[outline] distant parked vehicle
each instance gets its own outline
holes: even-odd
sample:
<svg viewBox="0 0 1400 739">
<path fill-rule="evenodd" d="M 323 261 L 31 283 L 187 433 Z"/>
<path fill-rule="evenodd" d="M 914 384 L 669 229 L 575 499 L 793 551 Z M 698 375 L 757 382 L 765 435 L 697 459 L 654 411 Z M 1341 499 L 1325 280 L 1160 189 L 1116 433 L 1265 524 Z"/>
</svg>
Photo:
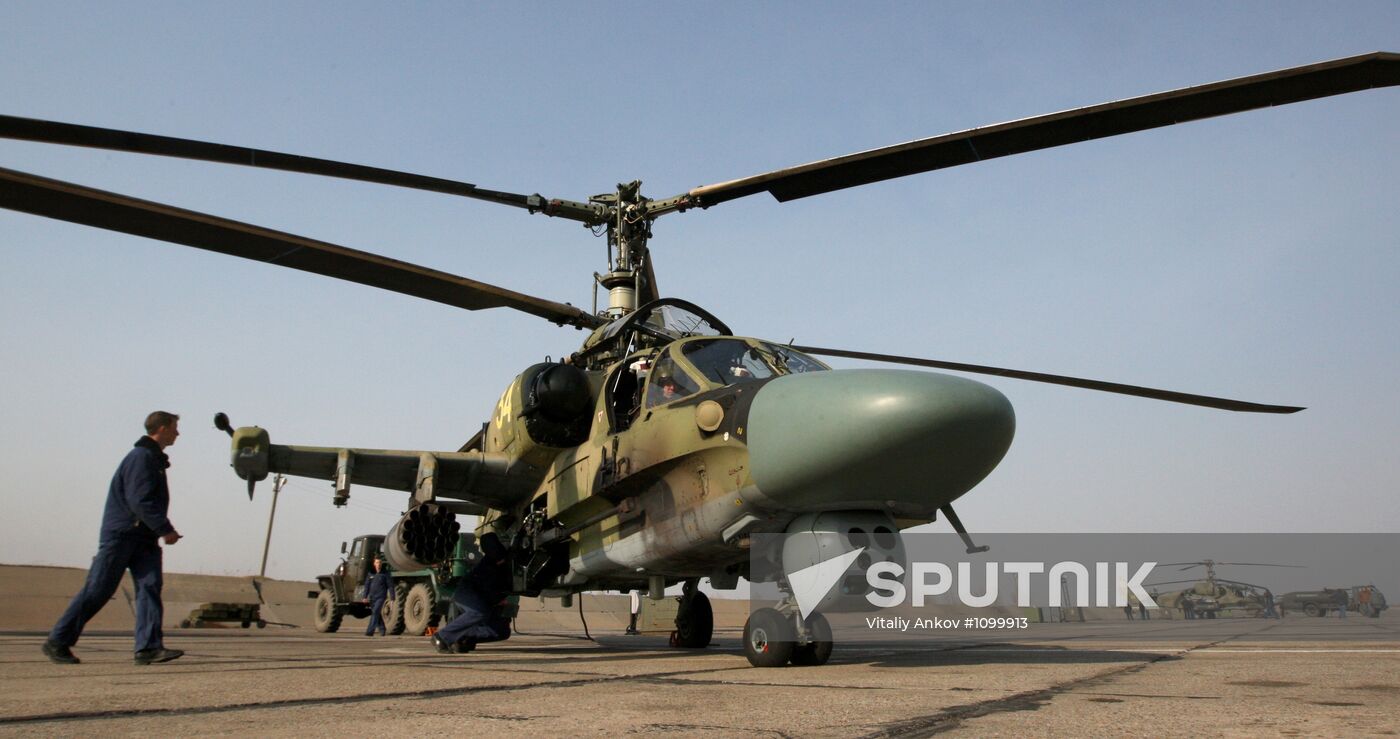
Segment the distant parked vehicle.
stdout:
<svg viewBox="0 0 1400 739">
<path fill-rule="evenodd" d="M 1347 610 L 1369 617 L 1376 618 L 1389 607 L 1383 593 L 1372 584 L 1345 588 L 1325 588 L 1315 591 L 1296 591 L 1283 594 L 1279 599 L 1279 603 L 1286 612 L 1301 612 L 1309 616 L 1322 617 L 1335 610 L 1345 600 Z"/>
<path fill-rule="evenodd" d="M 454 585 L 480 557 L 473 533 L 460 534 L 450 558 L 425 569 L 409 571 L 392 571 L 396 586 L 393 595 L 385 600 L 382 615 L 389 634 L 423 635 L 449 613 Z M 317 631 L 327 633 L 338 631 L 345 614 L 361 619 L 370 616 L 370 603 L 364 590 L 365 581 L 372 571 L 370 563 L 382 553 L 385 537 L 377 535 L 357 536 L 350 547 L 342 543 L 341 552 L 346 555 L 333 574 L 318 576 L 319 589 L 308 592 L 308 598 L 315 598 L 314 624 Z"/>
</svg>

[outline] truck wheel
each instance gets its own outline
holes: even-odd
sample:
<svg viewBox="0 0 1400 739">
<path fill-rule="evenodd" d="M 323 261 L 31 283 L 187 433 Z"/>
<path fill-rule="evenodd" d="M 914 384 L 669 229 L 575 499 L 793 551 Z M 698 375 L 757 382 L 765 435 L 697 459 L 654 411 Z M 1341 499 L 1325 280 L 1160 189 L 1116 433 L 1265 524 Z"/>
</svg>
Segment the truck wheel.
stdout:
<svg viewBox="0 0 1400 739">
<path fill-rule="evenodd" d="M 339 628 L 344 614 L 335 601 L 334 593 L 330 590 L 322 590 L 315 603 L 314 624 L 316 631 L 323 633 L 335 633 Z"/>
<path fill-rule="evenodd" d="M 1316 603 L 1309 602 L 1304 605 L 1303 609 L 1305 614 L 1311 617 L 1317 617 L 1322 615 L 1320 610 Z"/>
<path fill-rule="evenodd" d="M 412 586 L 408 591 L 404 604 L 404 611 L 403 622 L 406 633 L 416 636 L 425 634 L 428 628 L 433 625 L 435 610 L 435 597 L 430 584 L 420 582 Z"/>
<path fill-rule="evenodd" d="M 382 616 L 388 633 L 394 635 L 402 634 L 405 629 L 405 602 L 408 590 L 406 585 L 400 584 L 395 587 L 393 598 L 386 598 L 382 612 Z"/>
</svg>

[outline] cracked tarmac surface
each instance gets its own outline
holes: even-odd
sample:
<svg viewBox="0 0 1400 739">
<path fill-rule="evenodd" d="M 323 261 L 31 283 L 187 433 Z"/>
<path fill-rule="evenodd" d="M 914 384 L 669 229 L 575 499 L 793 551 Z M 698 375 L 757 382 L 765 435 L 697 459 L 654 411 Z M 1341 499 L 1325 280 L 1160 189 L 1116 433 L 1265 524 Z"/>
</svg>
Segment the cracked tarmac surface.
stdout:
<svg viewBox="0 0 1400 739">
<path fill-rule="evenodd" d="M 710 650 L 672 650 L 661 637 L 600 636 L 596 643 L 568 635 L 521 635 L 466 655 L 438 655 L 422 637 L 366 638 L 357 634 L 324 635 L 296 630 L 211 629 L 170 632 L 167 646 L 188 650 L 184 658 L 165 665 L 133 666 L 130 633 L 88 633 L 75 649 L 83 665 L 51 665 L 39 651 L 42 633 L 0 632 L 1 735 L 247 734 L 265 736 L 395 735 L 488 732 L 493 735 L 537 735 L 543 732 L 588 736 L 667 733 L 673 735 L 912 737 L 950 732 L 983 735 L 1160 735 L 1393 734 L 1400 711 L 1400 618 L 1328 622 L 1294 617 L 1280 623 L 1241 619 L 1160 623 L 1154 641 L 1134 640 L 1131 623 L 1063 624 L 1019 639 L 1002 634 L 913 645 L 892 642 L 838 646 L 830 663 L 824 667 L 749 668 L 734 632 L 721 632 Z"/>
</svg>

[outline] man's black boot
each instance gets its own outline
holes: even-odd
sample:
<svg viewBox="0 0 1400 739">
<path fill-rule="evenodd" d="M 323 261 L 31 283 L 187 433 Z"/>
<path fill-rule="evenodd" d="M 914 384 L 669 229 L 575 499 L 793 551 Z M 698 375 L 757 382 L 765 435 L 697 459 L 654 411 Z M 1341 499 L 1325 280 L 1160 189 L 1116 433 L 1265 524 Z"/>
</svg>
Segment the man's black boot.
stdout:
<svg viewBox="0 0 1400 739">
<path fill-rule="evenodd" d="M 185 653 L 181 650 L 177 650 L 162 648 L 139 651 L 135 653 L 135 664 L 140 665 L 145 665 L 168 662 L 176 659 L 180 657 Z"/>
<path fill-rule="evenodd" d="M 53 662 L 57 664 L 79 664 L 80 660 L 71 651 L 69 647 L 63 646 L 50 641 L 46 640 L 42 647 L 43 653 Z"/>
</svg>

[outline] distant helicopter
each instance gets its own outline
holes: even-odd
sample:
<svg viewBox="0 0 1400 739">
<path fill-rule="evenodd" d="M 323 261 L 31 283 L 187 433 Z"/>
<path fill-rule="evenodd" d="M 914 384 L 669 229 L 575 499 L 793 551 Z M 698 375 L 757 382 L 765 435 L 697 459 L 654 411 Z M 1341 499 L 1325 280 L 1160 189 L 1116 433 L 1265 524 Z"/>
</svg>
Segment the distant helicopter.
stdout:
<svg viewBox="0 0 1400 739">
<path fill-rule="evenodd" d="M 1220 562 L 1207 559 L 1193 562 L 1162 563 L 1161 567 L 1180 566 L 1182 571 L 1204 566 L 1206 572 L 1205 580 L 1183 580 L 1149 583 L 1151 587 L 1188 583 L 1193 587 L 1153 597 L 1160 607 L 1190 611 L 1197 617 L 1211 619 L 1226 611 L 1241 611 L 1251 616 L 1263 615 L 1274 593 L 1265 586 L 1217 577 L 1215 567 L 1220 566 L 1246 566 L 1304 568 L 1298 565 L 1263 563 Z"/>
<path fill-rule="evenodd" d="M 897 531 L 944 515 L 972 550 L 972 541 L 951 505 L 994 469 L 1009 449 L 1016 421 L 1008 398 L 987 385 L 950 375 L 904 370 L 832 370 L 816 356 L 832 356 L 999 376 L 1243 412 L 1292 413 L 1299 409 L 1042 373 L 742 337 L 699 305 L 661 294 L 648 244 L 655 219 L 766 191 L 782 202 L 932 170 L 1242 111 L 1400 84 L 1400 54 L 1378 52 L 956 132 L 706 186 L 658 200 L 643 196 L 639 180 L 581 201 L 488 190 L 463 182 L 269 151 L 34 119 L 0 115 L 0 137 L 168 156 L 360 180 L 484 200 L 587 225 L 607 235 L 608 270 L 596 276 L 592 311 L 338 245 L 21 172 L 0 169 L 0 207 L 204 249 L 369 285 L 470 310 L 506 307 L 590 332 L 577 352 L 528 367 L 509 383 L 488 420 L 456 451 L 403 451 L 279 445 L 261 427 L 234 428 L 222 414 L 216 424 L 231 435 L 233 470 L 250 485 L 273 472 L 332 480 L 335 505 L 345 505 L 355 484 L 410 492 L 407 513 L 389 530 L 385 552 L 396 569 L 417 569 L 446 557 L 456 539 L 457 515 L 480 515 L 479 532 L 496 531 L 510 546 L 516 594 L 564 597 L 584 590 L 644 588 L 657 599 L 669 584 L 683 583 L 673 642 L 682 648 L 710 644 L 714 616 L 699 581 L 730 590 L 748 573 L 751 536 L 783 532 L 798 544 L 782 552 L 787 573 L 819 558 L 830 541 L 860 541 L 879 557 L 903 557 Z M 784 601 L 753 613 L 745 627 L 744 652 L 754 665 L 823 664 L 832 652 L 831 630 L 819 612 L 801 618 L 789 590 Z M 607 290 L 607 306 L 597 306 L 596 287 Z"/>
</svg>

